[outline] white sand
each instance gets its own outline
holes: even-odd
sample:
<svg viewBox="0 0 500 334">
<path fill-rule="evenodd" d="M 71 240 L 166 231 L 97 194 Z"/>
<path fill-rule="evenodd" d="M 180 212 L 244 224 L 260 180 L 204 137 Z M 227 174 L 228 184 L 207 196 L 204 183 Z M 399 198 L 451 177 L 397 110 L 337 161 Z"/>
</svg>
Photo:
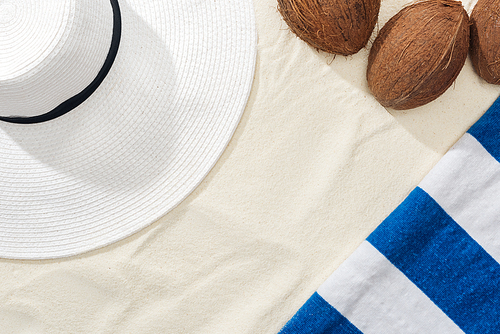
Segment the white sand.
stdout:
<svg viewBox="0 0 500 334">
<path fill-rule="evenodd" d="M 366 88 L 365 72 L 368 48 L 351 57 L 333 57 L 313 50 L 288 31 L 277 10 L 276 0 L 255 0 L 259 37 L 258 63 L 252 95 L 240 125 L 223 157 L 198 189 L 178 207 L 158 222 L 122 242 L 78 257 L 51 261 L 0 261 L 0 333 L 276 333 L 314 291 L 389 213 L 396 207 L 448 149 L 487 109 L 500 93 L 500 87 L 487 84 L 475 74 L 469 59 L 454 85 L 441 97 L 428 105 L 405 112 L 388 112 L 377 103 Z M 405 1 L 383 0 L 378 28 L 404 6 Z"/>
</svg>

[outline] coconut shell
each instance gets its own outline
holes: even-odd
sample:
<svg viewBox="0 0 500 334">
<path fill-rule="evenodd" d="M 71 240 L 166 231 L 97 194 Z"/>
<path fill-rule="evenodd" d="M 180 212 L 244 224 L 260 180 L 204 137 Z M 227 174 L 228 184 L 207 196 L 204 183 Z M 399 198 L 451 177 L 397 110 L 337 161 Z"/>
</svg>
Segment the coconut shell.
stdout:
<svg viewBox="0 0 500 334">
<path fill-rule="evenodd" d="M 380 4 L 380 0 L 278 0 L 278 9 L 290 29 L 299 37 L 313 47 L 326 52 L 341 55 L 351 55 L 356 53 L 366 45 L 377 21 Z"/>
<path fill-rule="evenodd" d="M 500 84 L 500 0 L 479 0 L 476 4 L 471 14 L 471 32 L 470 53 L 472 64 L 478 75 L 489 83 L 496 84 Z"/>
<path fill-rule="evenodd" d="M 368 86 L 378 101 L 385 107 L 402 110 L 421 106 L 434 100 L 446 91 L 456 79 L 464 64 L 467 57 L 469 45 L 469 18 L 461 3 L 453 0 L 428 0 L 413 4 L 403 9 L 389 20 L 380 31 L 375 40 L 370 51 L 368 62 L 367 75 Z"/>
</svg>

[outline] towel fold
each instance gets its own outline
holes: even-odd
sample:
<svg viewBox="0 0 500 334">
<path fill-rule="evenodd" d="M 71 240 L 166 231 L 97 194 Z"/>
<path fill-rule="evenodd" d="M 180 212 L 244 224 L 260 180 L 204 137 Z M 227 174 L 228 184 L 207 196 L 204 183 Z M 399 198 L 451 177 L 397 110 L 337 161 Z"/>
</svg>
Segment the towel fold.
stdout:
<svg viewBox="0 0 500 334">
<path fill-rule="evenodd" d="M 281 330 L 279 334 L 298 333 L 472 333 L 500 333 L 500 106 L 500 97 L 444 156 L 423 180 L 409 195 L 356 250 L 318 289 Z"/>
</svg>

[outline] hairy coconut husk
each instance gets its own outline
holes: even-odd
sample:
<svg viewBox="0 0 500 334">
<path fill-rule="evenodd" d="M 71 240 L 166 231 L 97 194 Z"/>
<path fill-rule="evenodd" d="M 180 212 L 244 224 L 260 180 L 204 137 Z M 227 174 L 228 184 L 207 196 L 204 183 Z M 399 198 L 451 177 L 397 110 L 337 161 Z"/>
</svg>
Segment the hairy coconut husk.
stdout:
<svg viewBox="0 0 500 334">
<path fill-rule="evenodd" d="M 403 9 L 388 21 L 380 31 L 373 44 L 369 54 L 367 74 L 368 86 L 378 101 L 385 107 L 396 109 L 409 109 L 421 106 L 437 98 L 451 86 L 461 70 L 466 60 L 469 46 L 469 18 L 461 3 L 453 0 L 428 0 L 413 4 Z"/>
<path fill-rule="evenodd" d="M 278 9 L 284 20 L 295 34 L 314 48 L 330 53 L 342 55 L 351 55 L 356 53 L 366 45 L 377 21 L 380 4 L 380 0 L 278 0 Z"/>
<path fill-rule="evenodd" d="M 479 76 L 489 83 L 496 84 L 500 84 L 500 0 L 479 0 L 476 4 L 471 14 L 471 34 L 470 53 L 472 64 Z"/>
</svg>

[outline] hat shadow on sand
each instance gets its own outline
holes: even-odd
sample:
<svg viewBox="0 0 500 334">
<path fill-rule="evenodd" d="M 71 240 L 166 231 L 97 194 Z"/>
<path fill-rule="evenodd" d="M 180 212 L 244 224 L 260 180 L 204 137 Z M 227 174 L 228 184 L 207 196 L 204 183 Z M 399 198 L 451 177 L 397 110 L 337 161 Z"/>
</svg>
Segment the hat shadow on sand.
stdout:
<svg viewBox="0 0 500 334">
<path fill-rule="evenodd" d="M 118 55 L 108 76 L 94 94 L 80 106 L 55 120 L 39 124 L 23 125 L 0 122 L 0 130 L 37 162 L 67 176 L 100 187 L 112 189 L 122 188 L 128 191 L 146 186 L 155 182 L 168 164 L 169 153 L 178 141 L 175 131 L 165 131 L 183 115 L 175 115 L 164 107 L 173 97 L 176 75 L 170 54 L 165 44 L 156 33 L 126 2 L 122 1 L 120 5 L 122 13 L 127 12 L 127 17 L 133 20 L 123 22 L 122 39 Z M 136 54 L 130 58 L 123 55 L 124 50 L 132 51 Z M 136 82 L 148 78 L 148 84 Z M 109 94 L 115 96 L 111 100 L 106 98 Z M 138 64 L 137 59 L 144 60 Z"/>
</svg>

